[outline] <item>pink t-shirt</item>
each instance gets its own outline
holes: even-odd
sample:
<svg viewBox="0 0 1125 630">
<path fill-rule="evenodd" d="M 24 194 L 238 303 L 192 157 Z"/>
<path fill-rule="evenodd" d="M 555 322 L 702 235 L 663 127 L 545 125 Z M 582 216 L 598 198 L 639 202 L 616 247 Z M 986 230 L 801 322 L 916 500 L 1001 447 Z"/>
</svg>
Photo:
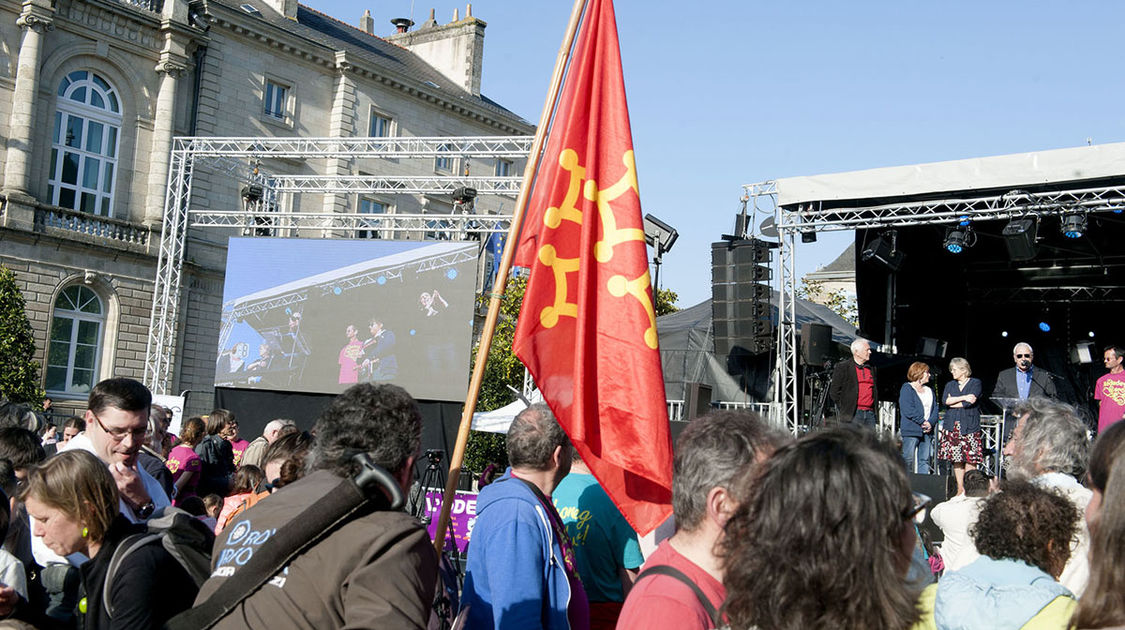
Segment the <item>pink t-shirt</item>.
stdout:
<svg viewBox="0 0 1125 630">
<path fill-rule="evenodd" d="M 249 441 L 240 439 L 238 440 L 231 441 L 233 456 L 233 460 L 235 467 L 240 466 L 243 454 L 249 444 Z"/>
<path fill-rule="evenodd" d="M 666 575 L 653 575 L 637 582 L 628 595 L 618 621 L 617 630 L 661 628 L 692 630 L 715 628 L 711 620 L 691 588 L 679 580 Z M 724 585 L 710 574 L 674 549 L 668 541 L 664 541 L 652 554 L 643 565 L 642 570 L 659 565 L 666 565 L 680 570 L 698 586 L 716 610 L 720 609 L 726 595 Z"/>
<path fill-rule="evenodd" d="M 1108 373 L 1097 380 L 1095 388 L 1095 399 L 1100 401 L 1098 426 L 1099 434 L 1103 432 L 1112 424 L 1121 420 L 1125 414 L 1125 371 L 1117 374 Z"/>
<path fill-rule="evenodd" d="M 199 457 L 190 446 L 180 445 L 173 448 L 168 455 L 165 465 L 172 474 L 174 484 L 187 471 L 193 472 L 192 477 L 178 494 L 172 503 L 178 507 L 182 501 L 191 496 L 196 496 L 196 492 L 200 478 L 202 463 Z"/>
</svg>

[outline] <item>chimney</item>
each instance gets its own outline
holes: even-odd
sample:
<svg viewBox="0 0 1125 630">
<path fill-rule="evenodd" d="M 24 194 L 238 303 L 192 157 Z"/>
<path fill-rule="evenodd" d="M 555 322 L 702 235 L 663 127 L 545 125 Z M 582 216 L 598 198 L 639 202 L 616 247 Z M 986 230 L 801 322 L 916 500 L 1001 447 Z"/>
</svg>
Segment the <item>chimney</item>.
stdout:
<svg viewBox="0 0 1125 630">
<path fill-rule="evenodd" d="M 369 34 L 374 35 L 374 20 L 369 9 L 364 11 L 364 13 L 360 21 L 360 29 Z"/>
<path fill-rule="evenodd" d="M 264 3 L 285 17 L 295 21 L 297 17 L 297 0 L 263 0 Z"/>
<path fill-rule="evenodd" d="M 485 22 L 471 15 L 471 5 L 467 5 L 464 19 L 459 19 L 460 13 L 455 9 L 453 22 L 439 26 L 434 19 L 432 8 L 429 20 L 417 30 L 410 32 L 401 28 L 387 39 L 410 50 L 449 79 L 474 95 L 479 97 L 483 58 Z"/>
<path fill-rule="evenodd" d="M 396 26 L 396 34 L 404 34 L 408 32 L 410 28 L 414 25 L 413 21 L 407 18 L 396 18 L 391 20 L 392 25 Z"/>
</svg>

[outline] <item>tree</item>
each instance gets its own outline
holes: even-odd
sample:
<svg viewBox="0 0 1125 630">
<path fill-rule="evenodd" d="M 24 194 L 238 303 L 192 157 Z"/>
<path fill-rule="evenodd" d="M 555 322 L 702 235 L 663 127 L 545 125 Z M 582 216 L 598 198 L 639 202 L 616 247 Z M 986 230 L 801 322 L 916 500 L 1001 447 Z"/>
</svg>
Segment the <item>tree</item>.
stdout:
<svg viewBox="0 0 1125 630">
<path fill-rule="evenodd" d="M 856 298 L 839 289 L 829 291 L 825 290 L 822 283 L 818 281 L 809 281 L 803 277 L 801 283 L 796 292 L 796 297 L 826 306 L 853 326 L 858 326 L 858 307 Z"/>
<path fill-rule="evenodd" d="M 517 399 L 508 386 L 521 390 L 523 382 L 524 367 L 512 351 L 512 344 L 526 286 L 526 278 L 512 277 L 508 281 L 502 301 L 496 328 L 489 351 L 477 407 L 478 411 L 490 411 L 504 406 Z M 497 463 L 507 467 L 507 457 L 505 435 L 473 430 L 470 435 L 463 466 L 479 474 L 489 463 Z M 480 302 L 481 308 L 487 308 L 488 298 L 482 295 Z"/>
<path fill-rule="evenodd" d="M 655 313 L 657 317 L 681 310 L 676 304 L 678 300 L 678 294 L 670 289 L 658 289 L 655 298 Z"/>
<path fill-rule="evenodd" d="M 36 350 L 31 326 L 25 312 L 25 299 L 20 291 L 13 272 L 0 265 L 0 367 L 0 398 L 19 403 L 26 403 L 37 409 L 42 404 L 44 393 L 39 384 L 40 365 L 33 360 Z"/>
</svg>

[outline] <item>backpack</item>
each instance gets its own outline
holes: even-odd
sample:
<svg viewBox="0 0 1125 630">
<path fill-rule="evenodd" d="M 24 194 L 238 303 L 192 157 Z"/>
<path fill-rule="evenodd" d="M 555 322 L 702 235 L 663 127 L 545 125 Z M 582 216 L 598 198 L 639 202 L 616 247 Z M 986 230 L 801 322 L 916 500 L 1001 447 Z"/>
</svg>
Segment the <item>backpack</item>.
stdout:
<svg viewBox="0 0 1125 630">
<path fill-rule="evenodd" d="M 147 544 L 159 542 L 192 578 L 198 588 L 211 576 L 211 553 L 216 537 L 209 527 L 184 510 L 173 507 L 167 507 L 146 522 L 147 531 L 126 537 L 115 550 L 108 567 L 103 593 L 103 606 L 112 619 L 114 611 L 110 599 L 113 583 L 122 563 L 135 551 Z"/>
<path fill-rule="evenodd" d="M 201 462 L 200 482 L 198 488 L 200 496 L 213 492 L 224 496 L 229 489 L 229 481 L 233 462 L 224 457 L 222 447 L 226 440 L 216 435 L 208 435 L 194 448 Z"/>
</svg>

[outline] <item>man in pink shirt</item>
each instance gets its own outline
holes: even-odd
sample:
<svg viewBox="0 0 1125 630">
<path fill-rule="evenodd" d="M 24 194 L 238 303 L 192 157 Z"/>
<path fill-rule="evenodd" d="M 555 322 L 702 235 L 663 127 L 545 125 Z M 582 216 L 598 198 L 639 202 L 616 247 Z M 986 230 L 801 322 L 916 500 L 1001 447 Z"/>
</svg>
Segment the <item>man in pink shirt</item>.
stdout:
<svg viewBox="0 0 1125 630">
<path fill-rule="evenodd" d="M 673 508 L 678 530 L 671 538 L 663 542 L 648 559 L 627 597 L 617 626 L 618 630 L 665 628 L 690 630 L 716 628 L 722 623 L 718 612 L 726 596 L 720 560 L 714 551 L 726 523 L 738 503 L 729 488 L 746 466 L 768 458 L 786 438 L 773 432 L 753 414 L 720 410 L 694 420 L 678 438 L 673 465 Z"/>
<path fill-rule="evenodd" d="M 1099 403 L 1099 410 L 1098 433 L 1102 433 L 1112 424 L 1121 420 L 1125 414 L 1125 367 L 1123 367 L 1123 358 L 1125 358 L 1125 350 L 1119 346 L 1109 346 L 1104 351 L 1104 365 L 1110 371 L 1097 380 L 1095 388 L 1095 398 Z"/>
</svg>

